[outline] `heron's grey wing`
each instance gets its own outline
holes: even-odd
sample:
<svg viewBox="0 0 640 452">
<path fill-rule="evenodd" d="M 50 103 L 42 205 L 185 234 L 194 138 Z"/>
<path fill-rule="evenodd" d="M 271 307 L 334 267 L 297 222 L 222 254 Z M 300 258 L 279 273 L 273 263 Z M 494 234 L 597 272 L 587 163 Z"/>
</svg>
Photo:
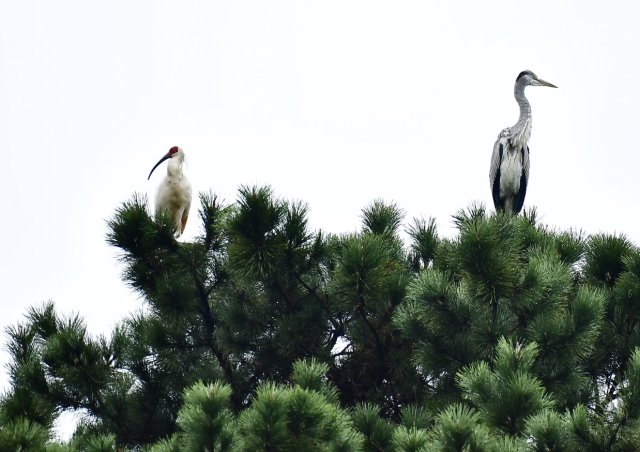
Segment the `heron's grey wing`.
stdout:
<svg viewBox="0 0 640 452">
<path fill-rule="evenodd" d="M 529 167 L 530 163 L 529 156 L 530 154 L 528 145 L 524 145 L 521 149 L 522 168 L 522 172 L 520 182 L 520 188 L 517 197 L 515 207 L 515 213 L 519 213 L 523 206 L 526 193 L 529 175 Z"/>
<path fill-rule="evenodd" d="M 504 210 L 504 202 L 500 197 L 500 166 L 501 166 L 504 148 L 504 139 L 501 135 L 494 145 L 491 161 L 489 178 L 490 180 L 490 186 L 492 190 L 492 195 L 494 203 L 494 207 L 497 209 Z"/>
</svg>

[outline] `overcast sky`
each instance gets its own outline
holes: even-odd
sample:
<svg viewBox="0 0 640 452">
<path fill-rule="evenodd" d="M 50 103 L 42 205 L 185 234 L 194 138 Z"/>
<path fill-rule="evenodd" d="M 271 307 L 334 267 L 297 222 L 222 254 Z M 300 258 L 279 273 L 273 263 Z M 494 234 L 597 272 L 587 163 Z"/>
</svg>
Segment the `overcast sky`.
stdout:
<svg viewBox="0 0 640 452">
<path fill-rule="evenodd" d="M 588 232 L 623 232 L 636 243 L 640 242 L 638 112 L 640 64 L 638 2 L 480 1 L 455 2 L 403 1 L 277 1 L 126 1 L 4 1 L 0 7 L 0 130 L 2 157 L 0 234 L 2 238 L 0 328 L 19 322 L 29 307 L 53 299 L 60 313 L 80 312 L 92 333 L 108 333 L 116 323 L 143 304 L 121 281 L 116 252 L 105 244 L 106 219 L 137 191 L 152 196 L 166 169 L 163 164 L 147 182 L 150 169 L 171 146 L 180 145 L 187 155 L 194 193 L 211 190 L 232 203 L 241 184 L 270 184 L 278 196 L 310 203 L 310 227 L 338 233 L 359 230 L 361 208 L 378 198 L 396 202 L 411 217 L 435 217 L 442 235 L 453 235 L 451 215 L 478 200 L 493 208 L 488 180 L 490 155 L 499 131 L 517 122 L 518 110 L 512 87 L 519 72 L 527 68 L 560 88 L 529 87 L 526 92 L 533 109 L 530 178 L 525 207 L 537 206 L 543 222 L 560 229 L 575 228 Z M 201 232 L 194 201 L 184 240 Z M 8 387 L 5 369 L 0 372 L 0 388 Z M 1 352 L 0 363 L 4 369 L 8 354 Z"/>
</svg>

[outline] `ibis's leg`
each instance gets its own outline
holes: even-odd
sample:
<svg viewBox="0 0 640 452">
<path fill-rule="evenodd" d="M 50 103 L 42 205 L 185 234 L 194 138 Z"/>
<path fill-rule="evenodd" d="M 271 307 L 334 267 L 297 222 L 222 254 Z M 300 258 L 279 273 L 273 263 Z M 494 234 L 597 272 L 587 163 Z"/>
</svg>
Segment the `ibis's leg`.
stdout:
<svg viewBox="0 0 640 452">
<path fill-rule="evenodd" d="M 186 226 L 187 221 L 188 217 L 189 216 L 184 216 L 182 219 L 181 223 L 181 227 L 180 231 L 181 235 L 183 233 Z"/>
</svg>

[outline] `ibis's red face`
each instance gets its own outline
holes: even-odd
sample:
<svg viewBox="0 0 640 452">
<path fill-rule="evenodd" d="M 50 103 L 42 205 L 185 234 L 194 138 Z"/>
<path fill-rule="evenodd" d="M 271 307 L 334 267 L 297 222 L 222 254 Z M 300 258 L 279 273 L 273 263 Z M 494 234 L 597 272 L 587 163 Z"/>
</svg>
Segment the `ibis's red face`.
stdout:
<svg viewBox="0 0 640 452">
<path fill-rule="evenodd" d="M 179 152 L 179 147 L 175 146 L 174 146 L 158 161 L 151 171 L 148 177 L 148 181 L 149 180 L 151 175 L 156 168 L 164 161 L 171 158 Z"/>
</svg>

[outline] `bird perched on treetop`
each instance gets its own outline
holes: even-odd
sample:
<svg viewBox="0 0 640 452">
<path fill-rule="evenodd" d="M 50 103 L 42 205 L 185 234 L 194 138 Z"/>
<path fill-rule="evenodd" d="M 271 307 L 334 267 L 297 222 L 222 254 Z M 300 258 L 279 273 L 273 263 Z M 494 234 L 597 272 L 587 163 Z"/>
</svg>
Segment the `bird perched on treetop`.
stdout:
<svg viewBox="0 0 640 452">
<path fill-rule="evenodd" d="M 525 88 L 529 86 L 546 86 L 556 88 L 556 86 L 538 78 L 532 71 L 526 70 L 520 73 L 516 80 L 514 90 L 515 98 L 520 108 L 520 116 L 518 122 L 512 127 L 504 129 L 500 134 L 494 146 L 491 162 L 489 179 L 495 208 L 506 212 L 519 213 L 523 206 L 529 175 L 529 148 L 528 144 L 531 133 L 532 123 L 531 107 L 524 94 Z"/>
<path fill-rule="evenodd" d="M 181 148 L 174 146 L 158 161 L 149 174 L 148 181 L 155 169 L 164 161 L 169 159 L 166 175 L 158 187 L 155 200 L 156 218 L 164 211 L 168 212 L 173 223 L 176 237 L 179 237 L 184 231 L 188 217 L 192 198 L 192 191 L 191 184 L 187 177 L 184 175 L 182 167 L 185 160 L 185 153 Z"/>
</svg>

